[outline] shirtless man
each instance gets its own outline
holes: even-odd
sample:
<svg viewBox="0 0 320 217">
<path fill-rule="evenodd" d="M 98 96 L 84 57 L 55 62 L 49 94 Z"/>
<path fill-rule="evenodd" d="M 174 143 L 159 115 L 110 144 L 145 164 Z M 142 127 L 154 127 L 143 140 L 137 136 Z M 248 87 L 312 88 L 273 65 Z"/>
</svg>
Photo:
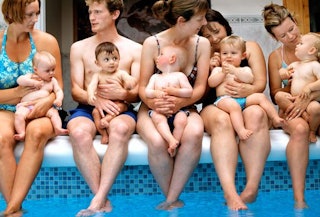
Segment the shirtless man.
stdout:
<svg viewBox="0 0 320 217">
<path fill-rule="evenodd" d="M 109 141 L 108 148 L 101 162 L 93 146 L 93 140 L 97 131 L 92 116 L 92 111 L 94 107 L 88 104 L 88 99 L 87 88 L 95 71 L 100 70 L 95 63 L 95 49 L 98 44 L 105 41 L 109 41 L 113 43 L 118 47 L 121 58 L 119 65 L 119 69 L 127 71 L 138 80 L 139 78 L 141 45 L 118 34 L 115 22 L 118 19 L 123 8 L 123 2 L 119 0 L 112 1 L 108 0 L 86 0 L 89 10 L 89 17 L 91 25 L 91 29 L 95 34 L 89 38 L 76 42 L 71 46 L 70 55 L 71 70 L 72 92 L 73 99 L 80 104 L 75 110 L 70 111 L 71 115 L 70 119 L 67 125 L 73 149 L 74 159 L 79 170 L 88 184 L 94 196 L 88 208 L 79 212 L 76 216 L 90 216 L 97 212 L 110 212 L 112 209 L 111 202 L 106 198 L 110 190 L 127 157 L 128 149 L 128 142 L 132 134 L 135 130 L 136 122 L 136 116 L 133 110 L 131 109 L 119 115 L 119 107 L 111 100 L 118 99 L 130 102 L 134 102 L 138 101 L 138 86 L 130 90 L 126 90 L 117 83 L 109 80 L 104 84 L 99 86 L 97 90 L 97 98 L 95 106 L 103 117 L 104 112 L 117 116 L 110 123 L 108 131 L 109 137 Z"/>
</svg>

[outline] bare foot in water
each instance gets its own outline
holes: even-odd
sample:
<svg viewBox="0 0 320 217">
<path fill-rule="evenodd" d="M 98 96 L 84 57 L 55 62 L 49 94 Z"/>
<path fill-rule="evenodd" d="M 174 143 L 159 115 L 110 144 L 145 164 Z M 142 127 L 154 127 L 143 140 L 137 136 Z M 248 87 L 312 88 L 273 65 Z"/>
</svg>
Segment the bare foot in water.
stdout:
<svg viewBox="0 0 320 217">
<path fill-rule="evenodd" d="M 14 211 L 16 212 L 5 211 L 1 213 L 0 214 L 1 217 L 3 216 L 4 217 L 19 217 L 23 216 L 24 212 L 25 213 L 27 212 L 25 211 L 21 209 L 22 210 Z"/>
<path fill-rule="evenodd" d="M 94 197 L 90 205 L 87 209 L 82 210 L 77 213 L 76 217 L 86 217 L 95 215 L 97 213 L 108 213 L 112 211 L 112 206 L 110 201 L 108 200 L 106 201 L 104 205 L 101 206 L 93 204 L 95 203 L 95 199 Z"/>
<path fill-rule="evenodd" d="M 253 191 L 246 189 L 244 189 L 244 190 L 240 195 L 241 200 L 245 203 L 252 203 L 256 201 L 257 193 L 257 191 Z"/>
<path fill-rule="evenodd" d="M 174 202 L 169 202 L 165 201 L 159 204 L 156 208 L 158 210 L 171 210 L 175 208 L 180 208 L 184 206 L 184 202 L 182 200 L 178 200 Z"/>
<path fill-rule="evenodd" d="M 305 201 L 301 201 L 301 202 L 296 201 L 294 205 L 294 208 L 297 209 L 304 209 L 309 208 Z"/>
<path fill-rule="evenodd" d="M 242 200 L 239 195 L 235 194 L 236 195 L 229 196 L 225 196 L 226 202 L 227 205 L 230 210 L 238 211 L 239 210 L 247 210 L 248 208 L 244 202 Z"/>
</svg>

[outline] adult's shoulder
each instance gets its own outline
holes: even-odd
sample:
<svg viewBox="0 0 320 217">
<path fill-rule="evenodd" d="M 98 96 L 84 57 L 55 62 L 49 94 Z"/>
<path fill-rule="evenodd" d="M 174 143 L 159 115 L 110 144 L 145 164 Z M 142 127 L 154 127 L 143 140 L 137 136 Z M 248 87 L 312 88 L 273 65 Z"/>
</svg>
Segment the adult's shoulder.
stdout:
<svg viewBox="0 0 320 217">
<path fill-rule="evenodd" d="M 247 51 L 251 51 L 262 50 L 260 45 L 255 41 L 246 41 L 246 49 Z"/>
<path fill-rule="evenodd" d="M 281 62 L 282 58 L 281 53 L 281 47 L 279 47 L 277 48 L 270 53 L 268 59 L 272 61 L 277 60 L 279 62 Z"/>
<path fill-rule="evenodd" d="M 211 47 L 210 43 L 208 39 L 202 36 L 196 36 L 199 37 L 199 45 L 201 48 L 202 49 L 208 49 L 208 50 L 210 54 Z"/>
<path fill-rule="evenodd" d="M 51 34 L 37 29 L 34 29 L 32 32 L 32 36 L 36 44 L 37 43 L 49 43 L 49 44 L 53 43 L 57 43 L 57 39 Z"/>
<path fill-rule="evenodd" d="M 81 50 L 91 48 L 92 46 L 95 47 L 94 41 L 93 37 L 95 36 L 90 36 L 92 37 L 85 38 L 74 42 L 71 46 L 71 50 L 79 50 L 79 49 Z"/>
<path fill-rule="evenodd" d="M 133 40 L 123 36 L 121 36 L 121 40 L 119 41 L 120 43 L 115 42 L 117 43 L 115 44 L 120 44 L 118 45 L 117 45 L 118 47 L 121 44 L 122 45 L 130 47 L 128 48 L 132 47 L 137 48 L 141 48 L 142 46 L 141 44 Z"/>
</svg>

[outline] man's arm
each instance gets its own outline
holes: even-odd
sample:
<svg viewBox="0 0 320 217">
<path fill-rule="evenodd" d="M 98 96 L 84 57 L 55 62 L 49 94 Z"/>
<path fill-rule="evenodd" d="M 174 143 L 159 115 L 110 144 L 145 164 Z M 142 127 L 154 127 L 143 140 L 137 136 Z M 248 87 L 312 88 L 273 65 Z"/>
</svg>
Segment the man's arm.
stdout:
<svg viewBox="0 0 320 217">
<path fill-rule="evenodd" d="M 77 42 L 71 46 L 70 53 L 71 81 L 71 90 L 73 99 L 77 102 L 83 104 L 88 104 L 87 101 L 88 97 L 87 92 L 84 88 L 84 81 L 85 77 L 84 76 L 85 72 L 84 65 L 82 58 L 83 48 L 81 43 Z"/>
</svg>

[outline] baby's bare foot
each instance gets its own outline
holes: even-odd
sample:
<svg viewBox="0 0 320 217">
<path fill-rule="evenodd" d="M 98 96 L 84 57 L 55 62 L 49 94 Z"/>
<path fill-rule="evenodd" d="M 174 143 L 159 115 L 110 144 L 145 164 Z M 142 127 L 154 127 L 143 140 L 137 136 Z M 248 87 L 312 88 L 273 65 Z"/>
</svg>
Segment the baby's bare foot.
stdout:
<svg viewBox="0 0 320 217">
<path fill-rule="evenodd" d="M 248 130 L 244 128 L 244 129 L 239 132 L 238 135 L 240 139 L 241 140 L 245 140 L 249 138 L 253 133 L 253 131 L 249 130 Z"/>
</svg>

